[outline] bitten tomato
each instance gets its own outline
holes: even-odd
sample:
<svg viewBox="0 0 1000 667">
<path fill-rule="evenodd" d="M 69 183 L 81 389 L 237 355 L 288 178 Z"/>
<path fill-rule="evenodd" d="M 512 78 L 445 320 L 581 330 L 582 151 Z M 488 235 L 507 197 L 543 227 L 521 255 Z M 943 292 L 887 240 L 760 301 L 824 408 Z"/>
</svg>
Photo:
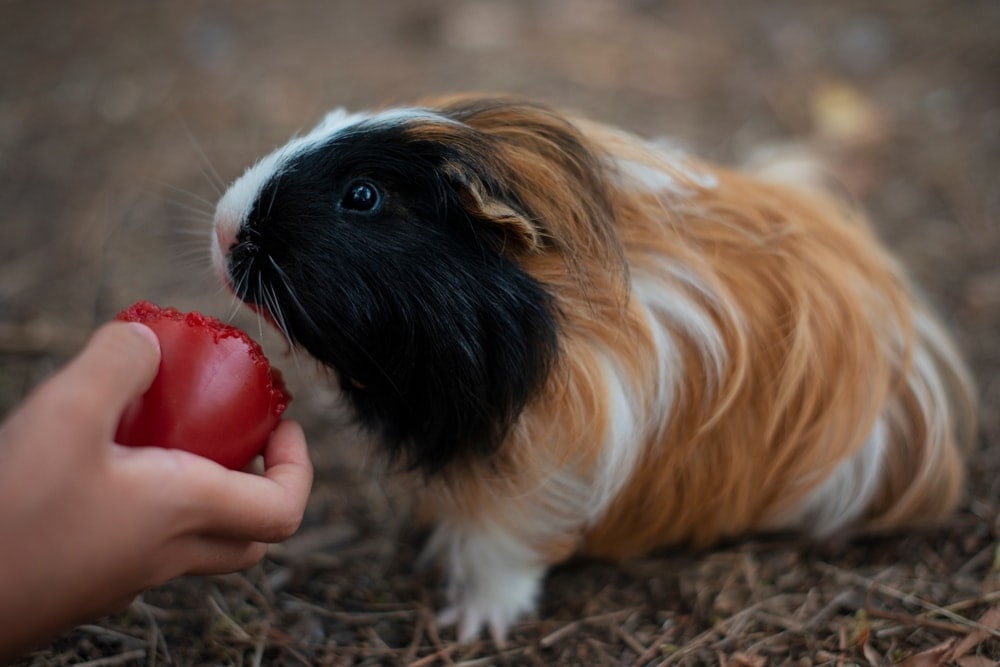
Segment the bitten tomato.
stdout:
<svg viewBox="0 0 1000 667">
<path fill-rule="evenodd" d="M 132 446 L 155 446 L 188 450 L 233 469 L 241 469 L 261 451 L 291 399 L 277 370 L 271 368 L 259 345 L 239 329 L 196 312 L 183 313 L 173 308 L 162 308 L 142 300 L 120 312 L 115 319 L 144 323 L 156 333 L 161 347 L 161 361 L 157 376 L 148 390 L 128 406 L 118 425 L 116 442 Z"/>
</svg>

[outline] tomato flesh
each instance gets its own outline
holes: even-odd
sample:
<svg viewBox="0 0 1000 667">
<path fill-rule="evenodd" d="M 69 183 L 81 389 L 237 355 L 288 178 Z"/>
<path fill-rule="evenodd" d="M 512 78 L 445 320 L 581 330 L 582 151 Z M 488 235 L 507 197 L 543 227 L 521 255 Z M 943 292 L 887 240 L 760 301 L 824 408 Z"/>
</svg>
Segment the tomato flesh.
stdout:
<svg viewBox="0 0 1000 667">
<path fill-rule="evenodd" d="M 161 361 L 157 375 L 149 389 L 126 408 L 118 425 L 116 443 L 133 446 L 153 446 L 181 449 L 209 458 L 231 469 L 242 469 L 261 451 L 291 399 L 277 370 L 272 368 L 259 345 L 239 329 L 197 312 L 183 313 L 173 308 L 162 308 L 142 300 L 120 312 L 115 319 L 144 323 L 156 333 L 161 347 Z"/>
</svg>

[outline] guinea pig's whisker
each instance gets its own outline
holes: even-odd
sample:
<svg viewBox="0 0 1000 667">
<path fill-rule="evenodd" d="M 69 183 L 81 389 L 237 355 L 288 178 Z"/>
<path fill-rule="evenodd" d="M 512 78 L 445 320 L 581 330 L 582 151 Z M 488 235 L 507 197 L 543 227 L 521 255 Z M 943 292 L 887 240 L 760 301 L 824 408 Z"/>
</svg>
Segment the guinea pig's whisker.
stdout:
<svg viewBox="0 0 1000 667">
<path fill-rule="evenodd" d="M 230 274 L 233 279 L 232 291 L 231 293 L 233 305 L 229 318 L 231 322 L 235 317 L 243 303 L 240 295 L 246 293 L 249 279 L 249 272 L 247 268 L 245 260 L 240 260 L 230 268 Z"/>
<path fill-rule="evenodd" d="M 227 319 L 227 322 L 232 323 L 235 318 L 244 304 L 235 294 L 232 294 L 232 304 L 230 312 Z"/>
<path fill-rule="evenodd" d="M 188 248 L 179 248 L 171 253 L 172 260 L 172 264 L 186 273 L 197 272 L 200 277 L 209 278 L 212 274 L 211 268 L 206 258 L 209 255 L 206 249 L 199 247 L 190 247 Z"/>
<path fill-rule="evenodd" d="M 165 182 L 153 180 L 154 184 L 161 189 L 169 191 L 173 196 L 157 195 L 158 198 L 167 203 L 184 209 L 202 216 L 209 222 L 213 217 L 216 203 L 193 191 Z"/>
<path fill-rule="evenodd" d="M 259 335 L 262 340 L 264 333 L 264 319 L 259 310 L 255 308 L 255 312 L 257 316 Z M 257 280 L 258 295 L 260 296 L 263 302 L 264 288 L 263 278 L 260 271 L 256 272 Z M 265 304 L 264 303 L 266 309 L 266 302 Z"/>
<path fill-rule="evenodd" d="M 175 200 L 167 200 L 167 205 L 175 210 L 169 212 L 172 219 L 179 220 L 186 223 L 192 223 L 196 225 L 202 235 L 204 235 L 206 229 L 211 227 L 212 223 L 212 213 L 200 210 L 197 208 Z"/>
<path fill-rule="evenodd" d="M 190 214 L 182 217 L 178 216 L 173 219 L 186 225 L 170 231 L 172 233 L 196 238 L 200 242 L 206 242 L 207 236 L 206 229 L 211 227 L 211 219 L 200 214 Z"/>
<path fill-rule="evenodd" d="M 275 274 L 279 281 L 284 292 L 286 293 L 299 314 L 305 319 L 309 327 L 318 333 L 321 329 L 311 316 L 308 311 L 301 303 L 294 291 L 287 275 L 280 265 L 275 261 L 273 257 L 268 256 L 269 263 L 274 270 Z M 278 302 L 276 290 L 273 295 Z"/>
<path fill-rule="evenodd" d="M 198 156 L 201 163 L 199 170 L 220 197 L 226 189 L 226 184 L 203 149 L 201 143 L 184 120 L 179 118 L 179 122 Z"/>
<path fill-rule="evenodd" d="M 267 311 L 282 334 L 287 338 L 287 330 L 285 324 L 284 316 L 272 281 L 261 279 L 261 295 L 262 304 Z M 268 256 L 270 264 L 274 266 L 274 260 Z M 262 277 L 262 272 L 260 272 L 258 277 Z"/>
<path fill-rule="evenodd" d="M 199 209 L 210 214 L 214 212 L 216 205 L 213 201 L 193 191 L 169 184 L 164 184 L 165 187 L 173 192 L 186 198 L 192 205 L 197 204 L 204 207 Z"/>
<path fill-rule="evenodd" d="M 264 283 L 263 299 L 266 307 L 279 331 L 286 342 L 291 353 L 296 367 L 300 367 L 299 359 L 296 347 L 287 326 L 287 322 L 275 289 L 272 283 Z"/>
</svg>

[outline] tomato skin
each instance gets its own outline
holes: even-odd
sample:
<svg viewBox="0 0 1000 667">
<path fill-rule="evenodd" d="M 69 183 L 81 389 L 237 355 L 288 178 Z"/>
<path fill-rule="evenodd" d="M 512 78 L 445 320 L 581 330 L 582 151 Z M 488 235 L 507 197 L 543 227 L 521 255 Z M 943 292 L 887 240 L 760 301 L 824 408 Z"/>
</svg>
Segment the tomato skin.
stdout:
<svg viewBox="0 0 1000 667">
<path fill-rule="evenodd" d="M 228 468 L 242 469 L 261 451 L 291 399 L 278 372 L 271 368 L 259 345 L 239 329 L 196 312 L 183 313 L 172 308 L 163 309 L 144 301 L 132 305 L 115 316 L 119 320 L 141 322 L 154 330 L 160 342 L 161 358 L 158 374 L 149 389 L 127 407 L 120 420 L 115 439 L 120 444 L 134 446 L 156 446 L 186 450 L 214 460 Z"/>
</svg>

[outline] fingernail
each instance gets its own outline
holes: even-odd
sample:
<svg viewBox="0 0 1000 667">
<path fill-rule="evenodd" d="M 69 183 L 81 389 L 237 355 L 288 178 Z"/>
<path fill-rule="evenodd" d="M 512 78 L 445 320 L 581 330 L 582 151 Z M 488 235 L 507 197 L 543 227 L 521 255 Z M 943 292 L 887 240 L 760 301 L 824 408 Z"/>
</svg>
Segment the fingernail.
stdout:
<svg viewBox="0 0 1000 667">
<path fill-rule="evenodd" d="M 159 350 L 160 348 L 160 343 L 158 337 L 152 329 L 143 324 L 135 322 L 129 322 L 128 325 L 134 328 L 137 333 L 146 338 Z"/>
</svg>

